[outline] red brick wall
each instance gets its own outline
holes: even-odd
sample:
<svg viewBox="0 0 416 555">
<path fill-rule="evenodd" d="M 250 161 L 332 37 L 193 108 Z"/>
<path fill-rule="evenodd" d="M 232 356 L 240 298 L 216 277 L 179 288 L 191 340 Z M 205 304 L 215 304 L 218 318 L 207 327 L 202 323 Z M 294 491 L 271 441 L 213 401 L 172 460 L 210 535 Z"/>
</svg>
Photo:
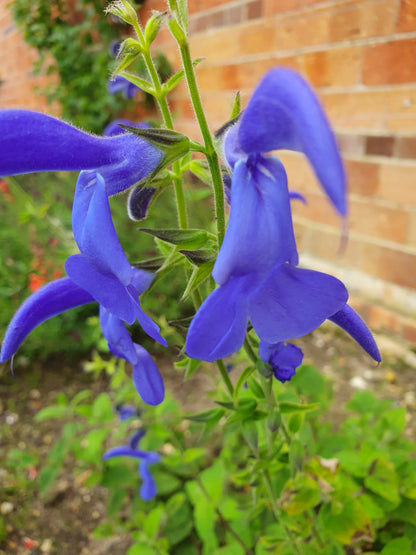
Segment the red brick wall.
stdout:
<svg viewBox="0 0 416 555">
<path fill-rule="evenodd" d="M 307 195 L 308 205 L 294 204 L 296 234 L 304 263 L 333 273 L 346 282 L 363 314 L 375 328 L 386 327 L 416 342 L 416 0 L 189 0 L 191 49 L 193 56 L 206 58 L 197 68 L 197 76 L 210 125 L 214 131 L 229 118 L 235 93 L 240 90 L 244 104 L 264 72 L 272 66 L 282 65 L 296 69 L 311 82 L 319 96 L 336 131 L 348 172 L 350 197 L 349 238 L 346 248 L 340 252 L 340 225 L 302 155 L 284 152 L 281 157 L 287 167 L 290 187 Z M 172 95 L 170 102 L 177 115 L 177 128 L 198 139 L 198 133 L 185 87 L 182 83 Z M 26 57 L 28 49 L 18 45 L 13 48 L 7 33 L 6 1 L 0 0 L 0 53 L 20 49 Z M 166 29 L 162 29 L 154 48 L 163 50 L 175 67 L 179 67 L 179 55 Z M 144 22 L 152 9 L 165 10 L 164 0 L 146 0 L 140 15 Z M 24 95 L 13 100 L 7 84 L 0 87 L 0 106 L 16 105 Z M 33 82 L 20 54 L 18 61 L 20 83 Z M 1 71 L 11 83 L 2 58 Z"/>
<path fill-rule="evenodd" d="M 37 52 L 26 44 L 17 30 L 11 16 L 8 6 L 11 0 L 0 0 L 0 108 L 8 108 L 15 107 L 47 111 L 55 114 L 59 111 L 57 106 L 52 107 L 47 104 L 46 99 L 35 92 L 36 87 L 43 87 L 52 81 L 50 76 L 33 76 L 32 65 L 37 58 Z"/>
</svg>

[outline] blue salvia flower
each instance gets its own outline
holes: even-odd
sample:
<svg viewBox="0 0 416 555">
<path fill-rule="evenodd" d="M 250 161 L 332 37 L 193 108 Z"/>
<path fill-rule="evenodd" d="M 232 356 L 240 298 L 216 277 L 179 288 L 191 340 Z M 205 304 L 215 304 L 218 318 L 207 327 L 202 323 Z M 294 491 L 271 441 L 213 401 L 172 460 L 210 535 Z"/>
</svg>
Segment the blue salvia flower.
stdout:
<svg viewBox="0 0 416 555">
<path fill-rule="evenodd" d="M 20 110 L 0 110 L 0 149 L 8 155 L 0 158 L 0 175 L 4 176 L 30 172 L 64 170 L 82 170 L 78 178 L 73 209 L 73 233 L 81 254 L 70 257 L 66 264 L 67 273 L 80 288 L 88 293 L 115 316 L 130 324 L 137 319 L 147 333 L 162 344 L 167 344 L 159 333 L 159 329 L 141 309 L 135 282 L 136 274 L 128 262 L 119 242 L 112 221 L 108 200 L 109 196 L 122 192 L 146 177 L 157 168 L 163 156 L 161 151 L 132 133 L 122 133 L 108 138 L 91 135 L 55 118 L 35 112 Z"/>
<path fill-rule="evenodd" d="M 259 355 L 262 360 L 271 365 L 275 378 L 283 383 L 290 380 L 295 374 L 298 367 L 302 364 L 303 356 L 302 350 L 298 347 L 292 344 L 285 344 L 281 342 L 275 344 L 271 344 L 261 341 L 259 345 Z"/>
<path fill-rule="evenodd" d="M 329 275 L 297 267 L 298 255 L 294 235 L 286 173 L 278 158 L 265 154 L 274 149 L 288 149 L 300 151 L 306 155 L 331 202 L 342 217 L 346 215 L 346 190 L 344 170 L 332 131 L 316 97 L 304 80 L 290 69 L 278 68 L 269 72 L 260 83 L 239 120 L 227 128 L 223 141 L 224 157 L 232 172 L 230 217 L 226 233 L 212 274 L 219 287 L 204 301 L 189 327 L 185 350 L 190 357 L 202 360 L 214 361 L 234 353 L 243 345 L 248 319 L 262 342 L 276 344 L 303 336 L 316 328 L 329 318 L 351 334 L 375 360 L 380 361 L 378 349 L 369 331 L 359 316 L 346 305 L 348 293 L 340 281 Z"/>
<path fill-rule="evenodd" d="M 117 413 L 119 418 L 122 422 L 134 417 L 137 417 L 139 414 L 137 410 L 134 406 L 130 405 L 120 405 L 122 404 L 115 406 L 115 409 Z"/>
<path fill-rule="evenodd" d="M 75 307 L 91 303 L 97 300 L 87 291 L 80 287 L 69 278 L 61 278 L 42 287 L 28 298 L 17 311 L 10 323 L 6 332 L 0 355 L 0 362 L 4 362 L 13 356 L 23 341 L 35 327 L 52 317 Z M 128 361 L 133 367 L 133 381 L 137 391 L 144 402 L 155 406 L 164 400 L 164 387 L 162 378 L 156 365 L 151 357 L 144 348 L 133 342 L 122 321 L 107 311 L 104 307 L 100 306 L 100 321 L 103 333 L 107 340 L 110 351 L 115 355 Z M 133 268 L 134 280 L 137 293 L 141 294 L 150 284 L 153 278 L 152 274 Z"/>
<path fill-rule="evenodd" d="M 0 151 L 4 153 L 0 160 L 0 177 L 26 173 L 49 171 L 69 171 L 92 170 L 101 175 L 105 182 L 107 195 L 111 196 L 126 190 L 149 175 L 158 166 L 163 156 L 161 151 L 136 135 L 129 132 L 110 137 L 96 136 L 82 131 L 62 121 L 38 112 L 22 110 L 1 110 L 0 115 Z"/>
<path fill-rule="evenodd" d="M 139 430 L 131 437 L 127 445 L 113 448 L 106 452 L 103 456 L 103 460 L 108 460 L 114 457 L 131 457 L 139 460 L 138 472 L 142 480 L 142 484 L 139 493 L 142 499 L 146 501 L 149 501 L 155 497 L 157 492 L 154 478 L 150 471 L 149 466 L 160 461 L 160 456 L 158 453 L 150 451 L 144 451 L 138 448 L 140 441 L 145 433 L 143 430 Z"/>
<path fill-rule="evenodd" d="M 140 89 L 138 86 L 132 83 L 123 77 L 118 75 L 108 81 L 108 92 L 111 94 L 115 94 L 122 91 L 123 96 L 127 99 L 133 99 L 137 93 Z"/>
</svg>

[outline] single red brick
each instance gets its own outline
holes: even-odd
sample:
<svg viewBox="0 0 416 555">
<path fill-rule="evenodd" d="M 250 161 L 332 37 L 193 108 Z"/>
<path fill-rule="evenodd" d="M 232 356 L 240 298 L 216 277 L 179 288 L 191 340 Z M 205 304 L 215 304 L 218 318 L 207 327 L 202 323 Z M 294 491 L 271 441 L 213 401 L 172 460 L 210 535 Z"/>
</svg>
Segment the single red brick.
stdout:
<svg viewBox="0 0 416 555">
<path fill-rule="evenodd" d="M 397 27 L 397 32 L 410 32 L 416 30 L 416 2 L 413 0 L 401 0 Z"/>
<path fill-rule="evenodd" d="M 373 196 L 377 190 L 379 183 L 379 173 L 380 171 L 379 164 L 360 160 L 345 160 L 345 164 L 348 178 L 348 191 L 351 193 L 363 196 Z"/>
<path fill-rule="evenodd" d="M 362 80 L 364 84 L 369 85 L 394 84 L 406 83 L 415 81 L 416 67 L 416 39 L 409 39 L 405 40 L 398 40 L 385 43 L 366 46 L 363 50 L 363 76 Z"/>
</svg>

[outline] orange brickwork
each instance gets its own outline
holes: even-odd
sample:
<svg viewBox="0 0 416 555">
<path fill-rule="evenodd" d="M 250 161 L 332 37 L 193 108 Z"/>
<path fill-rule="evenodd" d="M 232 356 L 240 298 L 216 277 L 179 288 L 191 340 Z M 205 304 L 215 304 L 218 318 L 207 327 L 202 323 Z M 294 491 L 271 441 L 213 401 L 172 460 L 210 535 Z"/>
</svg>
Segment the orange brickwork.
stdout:
<svg viewBox="0 0 416 555">
<path fill-rule="evenodd" d="M 287 168 L 290 187 L 306 195 L 309 204 L 293 203 L 296 234 L 303 262 L 338 276 L 345 281 L 352 293 L 355 305 L 374 329 L 385 328 L 416 342 L 416 0 L 189 0 L 190 21 L 189 26 L 192 56 L 205 58 L 196 69 L 203 102 L 212 131 L 222 125 L 230 116 L 235 94 L 239 90 L 244 104 L 266 70 L 279 64 L 295 69 L 305 76 L 314 87 L 336 132 L 349 177 L 350 208 L 347 245 L 341 243 L 341 223 L 326 200 L 307 163 L 300 154 L 284 152 L 281 157 Z M 7 1 L 0 0 L 1 107 L 18 106 L 45 109 L 45 104 L 30 91 L 35 81 L 29 70 L 34 55 L 19 39 L 6 12 Z M 185 84 L 180 84 L 169 99 L 175 112 L 177 129 L 199 138 Z M 154 47 L 164 52 L 175 68 L 179 68 L 179 54 L 165 27 L 157 39 Z M 139 14 L 144 23 L 153 9 L 164 11 L 167 4 L 162 0 L 146 0 Z"/>
</svg>

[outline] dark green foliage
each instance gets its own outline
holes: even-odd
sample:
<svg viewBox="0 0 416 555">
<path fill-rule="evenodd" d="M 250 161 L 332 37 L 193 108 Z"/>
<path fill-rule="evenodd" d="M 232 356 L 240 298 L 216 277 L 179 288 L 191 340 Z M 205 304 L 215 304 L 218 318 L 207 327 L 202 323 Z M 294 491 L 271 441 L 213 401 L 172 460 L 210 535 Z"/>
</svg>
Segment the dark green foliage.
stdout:
<svg viewBox="0 0 416 555">
<path fill-rule="evenodd" d="M 119 95 L 112 95 L 107 92 L 107 85 L 113 61 L 108 50 L 111 41 L 119 39 L 121 26 L 115 22 L 110 24 L 104 10 L 108 2 L 104 0 L 79 0 L 74 3 L 58 0 L 36 0 L 29 2 L 25 0 L 14 0 L 10 5 L 15 22 L 23 31 L 27 43 L 38 50 L 40 58 L 34 69 L 35 73 L 54 74 L 57 78 L 56 84 L 50 86 L 43 92 L 47 97 L 49 102 L 58 101 L 62 109 L 62 115 L 64 119 L 89 131 L 100 133 L 113 115 L 126 105 L 126 100 Z"/>
</svg>

